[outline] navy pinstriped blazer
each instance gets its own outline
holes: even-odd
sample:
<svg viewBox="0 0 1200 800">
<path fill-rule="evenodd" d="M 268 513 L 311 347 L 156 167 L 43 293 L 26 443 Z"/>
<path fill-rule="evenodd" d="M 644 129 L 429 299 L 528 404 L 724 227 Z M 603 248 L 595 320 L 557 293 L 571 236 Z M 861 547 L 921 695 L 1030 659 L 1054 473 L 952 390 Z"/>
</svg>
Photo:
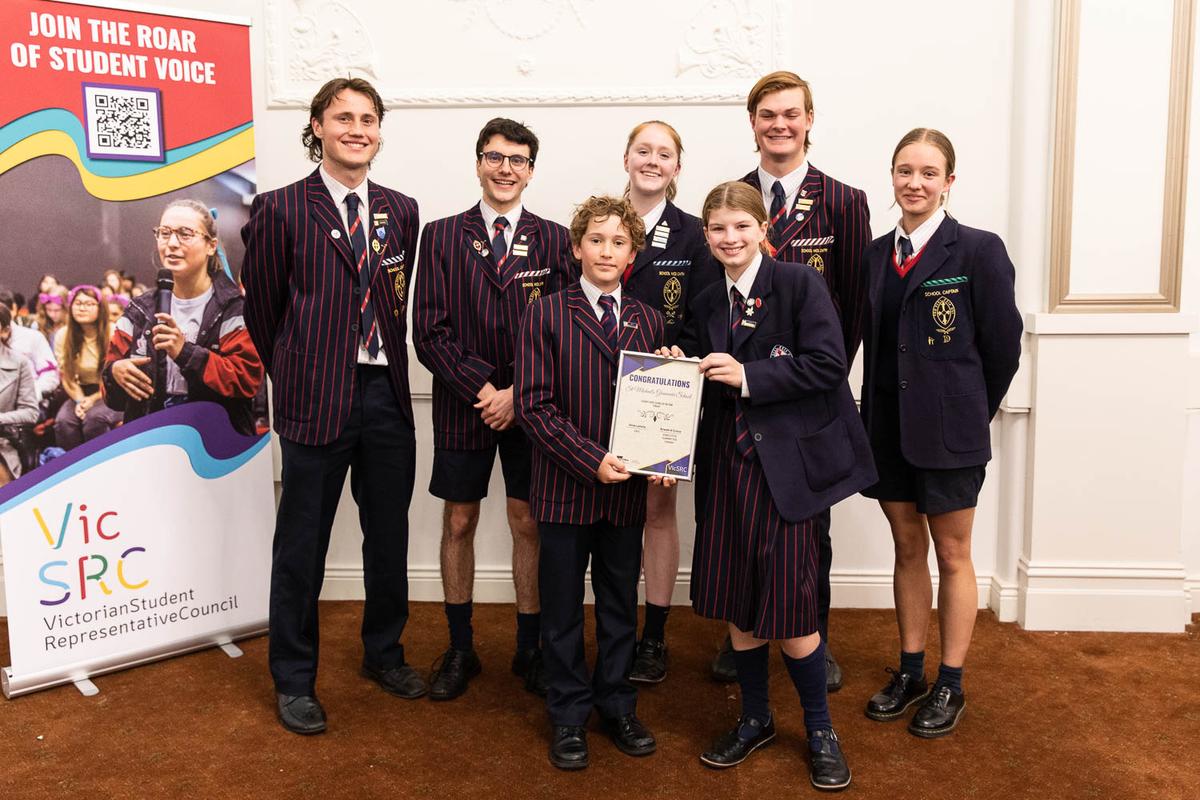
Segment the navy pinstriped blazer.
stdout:
<svg viewBox="0 0 1200 800">
<path fill-rule="evenodd" d="M 722 270 L 709 251 L 700 219 L 684 212 L 668 200 L 661 218 L 654 228 L 646 231 L 647 245 L 637 256 L 630 277 L 623 283 L 623 292 L 630 294 L 663 314 L 666 327 L 666 344 L 673 344 L 683 329 L 695 296 L 709 284 L 721 278 Z"/>
<path fill-rule="evenodd" d="M 645 479 L 635 476 L 618 484 L 600 484 L 595 473 L 608 450 L 617 375 L 617 356 L 608 345 L 603 329 L 578 282 L 565 290 L 532 303 L 523 318 L 516 360 L 515 402 L 517 418 L 532 440 L 533 450 L 530 502 L 534 516 L 539 522 L 584 525 L 603 519 L 617 526 L 640 524 L 645 518 Z M 623 350 L 652 352 L 663 344 L 664 322 L 659 313 L 622 292 L 618 346 Z"/>
<path fill-rule="evenodd" d="M 930 469 L 960 468 L 986 463 L 991 457 L 989 426 L 1019 366 L 1023 325 L 1015 299 L 1015 270 L 1002 241 L 993 233 L 962 225 L 949 216 L 937 228 L 908 277 L 899 318 L 898 361 L 901 449 L 906 459 L 915 466 Z M 869 429 L 876 388 L 877 343 L 885 272 L 893 268 L 894 230 L 873 241 L 863 260 L 871 278 L 871 310 L 866 335 L 862 412 Z"/>
<path fill-rule="evenodd" d="M 750 396 L 743 399 L 722 383 L 705 382 L 702 419 L 697 444 L 696 512 L 703 515 L 713 473 L 716 405 L 733 400 L 742 411 L 774 501 L 782 517 L 790 522 L 801 522 L 877 481 L 870 446 L 847 381 L 848 366 L 843 349 L 839 322 L 820 276 L 803 265 L 782 263 L 764 256 L 749 297 L 761 301 L 748 321 L 754 327 L 740 326 L 734 335 L 732 354 L 744 367 Z M 708 288 L 696 299 L 694 320 L 678 343 L 687 355 L 700 356 L 727 349 L 730 308 L 723 281 Z"/>
<path fill-rule="evenodd" d="M 256 196 L 242 234 L 246 249 L 241 275 L 245 288 L 245 318 L 248 330 L 273 382 L 274 429 L 280 436 L 304 445 L 325 445 L 340 435 L 350 410 L 360 336 L 360 289 L 349 236 L 318 170 L 306 179 Z M 409 427 L 413 426 L 408 377 L 405 305 L 417 235 L 418 209 L 414 199 L 371 182 L 368 186 L 368 253 L 372 268 L 371 301 L 388 361 L 393 386 Z"/>
<path fill-rule="evenodd" d="M 774 257 L 781 262 L 808 264 L 824 276 L 840 320 L 847 362 L 852 364 L 860 346 L 867 305 L 868 277 L 862 265 L 863 252 L 872 239 L 866 193 L 829 177 L 811 165 L 789 213 L 787 226 L 778 241 L 771 235 Z M 757 168 L 741 179 L 761 191 Z M 803 208 L 808 200 L 813 201 L 807 209 Z"/>
<path fill-rule="evenodd" d="M 481 388 L 489 380 L 497 390 L 512 386 L 516 338 L 521 317 L 529 304 L 566 286 L 572 278 L 569 233 L 564 227 L 523 210 L 513 234 L 513 243 L 501 269 L 496 268 L 478 203 L 465 212 L 427 224 L 421 236 L 413 309 L 414 345 L 419 359 L 433 374 L 433 420 L 436 446 L 460 451 L 491 448 L 498 434 L 486 425 L 473 405 Z"/>
</svg>

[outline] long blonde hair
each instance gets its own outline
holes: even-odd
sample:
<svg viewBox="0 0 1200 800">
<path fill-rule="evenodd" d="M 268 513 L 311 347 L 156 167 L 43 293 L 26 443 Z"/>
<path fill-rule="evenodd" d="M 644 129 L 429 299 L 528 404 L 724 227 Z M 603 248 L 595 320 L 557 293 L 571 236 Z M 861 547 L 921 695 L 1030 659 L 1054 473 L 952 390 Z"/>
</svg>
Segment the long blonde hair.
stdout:
<svg viewBox="0 0 1200 800">
<path fill-rule="evenodd" d="M 660 120 L 648 120 L 635 126 L 630 133 L 627 142 L 625 153 L 627 155 L 638 135 L 648 127 L 652 125 L 658 125 L 665 129 L 674 142 L 677 152 L 677 162 L 682 165 L 683 148 L 680 135 L 672 125 Z M 666 191 L 666 199 L 673 201 L 677 193 L 677 177 L 671 179 Z M 628 180 L 623 193 L 623 197 L 629 197 L 631 190 L 631 182 Z"/>
</svg>

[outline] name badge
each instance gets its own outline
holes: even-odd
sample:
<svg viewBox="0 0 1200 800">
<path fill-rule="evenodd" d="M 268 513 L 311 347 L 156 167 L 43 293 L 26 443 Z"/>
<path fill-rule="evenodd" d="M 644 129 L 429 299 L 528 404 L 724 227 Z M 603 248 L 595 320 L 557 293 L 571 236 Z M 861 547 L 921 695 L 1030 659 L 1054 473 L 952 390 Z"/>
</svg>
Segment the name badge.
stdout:
<svg viewBox="0 0 1200 800">
<path fill-rule="evenodd" d="M 758 322 L 744 319 L 740 321 L 740 326 L 750 329 L 756 329 Z"/>
<path fill-rule="evenodd" d="M 633 321 L 624 321 L 622 327 L 635 330 L 638 329 L 638 323 Z"/>
</svg>

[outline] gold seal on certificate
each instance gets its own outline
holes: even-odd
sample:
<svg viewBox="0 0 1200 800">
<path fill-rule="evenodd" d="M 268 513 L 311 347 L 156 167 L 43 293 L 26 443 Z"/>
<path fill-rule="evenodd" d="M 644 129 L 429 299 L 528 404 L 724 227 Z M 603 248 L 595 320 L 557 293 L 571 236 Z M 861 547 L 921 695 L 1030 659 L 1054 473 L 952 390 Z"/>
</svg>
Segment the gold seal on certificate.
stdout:
<svg viewBox="0 0 1200 800">
<path fill-rule="evenodd" d="M 699 360 L 692 358 L 679 359 L 637 352 L 621 351 L 609 449 L 635 474 L 667 476 L 684 481 L 691 481 L 694 467 L 693 455 L 698 426 L 703 378 L 698 368 Z"/>
</svg>

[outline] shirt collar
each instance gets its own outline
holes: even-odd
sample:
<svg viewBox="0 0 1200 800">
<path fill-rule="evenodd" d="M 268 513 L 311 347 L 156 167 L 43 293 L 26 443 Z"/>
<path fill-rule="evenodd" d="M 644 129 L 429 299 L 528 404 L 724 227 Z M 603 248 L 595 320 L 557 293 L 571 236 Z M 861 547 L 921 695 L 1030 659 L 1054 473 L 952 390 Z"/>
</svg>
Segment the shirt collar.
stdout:
<svg viewBox="0 0 1200 800">
<path fill-rule="evenodd" d="M 667 202 L 665 197 L 658 204 L 642 217 L 644 224 L 647 236 L 650 236 L 653 228 L 660 220 L 665 210 Z"/>
<path fill-rule="evenodd" d="M 758 176 L 764 198 L 768 200 L 767 206 L 769 210 L 773 185 L 777 179 L 782 183 L 786 198 L 790 201 L 806 178 L 809 169 L 809 165 L 806 158 L 799 167 L 786 175 L 778 178 L 765 170 L 761 165 L 758 169 Z"/>
<path fill-rule="evenodd" d="M 486 201 L 481 200 L 479 206 L 484 222 L 485 228 L 490 236 L 493 230 L 493 226 L 497 218 L 502 215 L 497 211 L 488 205 Z M 510 231 L 514 231 L 519 223 L 523 208 L 522 204 L 518 203 L 514 208 L 503 214 L 508 223 L 506 234 Z"/>
<path fill-rule="evenodd" d="M 586 277 L 581 275 L 580 280 L 581 287 L 591 306 L 598 312 L 604 311 L 599 304 L 599 299 L 603 293 L 601 289 L 590 282 Z M 614 290 L 608 293 L 613 296 L 616 302 L 616 307 L 615 311 L 619 315 L 621 304 L 621 287 L 619 283 Z"/>
<path fill-rule="evenodd" d="M 730 298 L 731 290 L 735 285 L 744 299 L 751 299 L 750 293 L 762 262 L 762 254 L 760 250 L 755 256 L 754 260 L 738 279 L 736 283 L 730 279 L 727 273 L 725 274 L 726 296 L 727 300 Z"/>
<path fill-rule="evenodd" d="M 919 252 L 928 242 L 947 215 L 943 208 L 938 208 L 929 219 L 924 222 L 908 235 L 913 247 L 913 253 Z M 894 249 L 898 252 L 900 239 L 905 235 L 899 222 L 895 228 L 894 241 Z"/>
<path fill-rule="evenodd" d="M 357 187 L 347 187 L 336 179 L 325 169 L 324 164 L 320 164 L 319 171 L 321 177 L 335 204 L 341 213 L 346 213 L 345 200 L 346 196 L 353 191 L 359 197 L 361 213 L 365 214 L 368 207 L 368 182 L 365 178 Z"/>
</svg>

